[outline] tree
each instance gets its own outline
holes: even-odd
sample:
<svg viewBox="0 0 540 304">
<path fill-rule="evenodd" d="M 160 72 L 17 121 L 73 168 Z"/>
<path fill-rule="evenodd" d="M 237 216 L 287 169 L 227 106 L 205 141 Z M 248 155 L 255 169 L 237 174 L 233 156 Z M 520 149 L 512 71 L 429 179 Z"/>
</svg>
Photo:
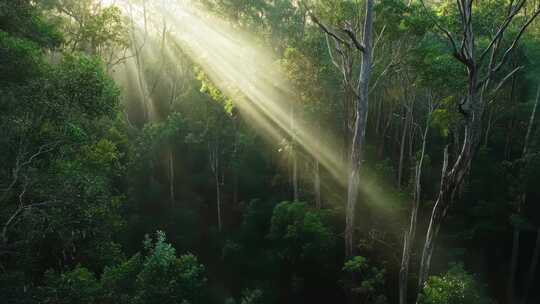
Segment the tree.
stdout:
<svg viewBox="0 0 540 304">
<path fill-rule="evenodd" d="M 329 36 L 336 40 L 336 45 L 348 46 L 356 48 L 361 54 L 361 62 L 357 86 L 353 89 L 357 99 L 355 107 L 355 121 L 351 148 L 350 161 L 350 170 L 348 174 L 347 200 L 346 215 L 345 238 L 345 252 L 348 257 L 352 257 L 354 253 L 355 210 L 358 198 L 359 191 L 360 177 L 363 159 L 362 160 L 367 124 L 367 119 L 369 100 L 369 84 L 372 68 L 373 46 L 373 31 L 374 5 L 372 0 L 366 0 L 365 15 L 362 38 L 361 43 L 349 22 L 342 30 L 347 38 L 340 37 L 326 26 L 312 13 L 310 15 L 312 20 Z M 346 66 L 341 66 L 342 70 L 346 72 Z M 348 86 L 353 86 L 349 82 Z"/>
<path fill-rule="evenodd" d="M 511 71 L 491 90 L 491 86 L 495 75 L 504 66 L 509 56 L 516 47 L 525 30 L 540 13 L 540 7 L 536 9 L 534 14 L 523 23 L 508 47 L 505 47 L 502 39 L 512 22 L 523 7 L 526 1 L 511 2 L 508 6 L 506 16 L 503 22 L 496 27 L 495 33 L 486 47 L 482 48 L 478 56 L 476 51 L 478 47 L 473 29 L 473 0 L 461 0 L 457 2 L 462 30 L 461 42 L 459 46 L 453 35 L 435 20 L 435 25 L 446 37 L 450 43 L 453 56 L 467 69 L 467 92 L 457 106 L 463 117 L 463 136 L 459 147 L 455 147 L 459 151 L 453 159 L 449 159 L 448 147 L 445 149 L 443 166 L 439 193 L 431 217 L 422 254 L 419 275 L 419 290 L 421 290 L 428 276 L 434 245 L 434 238 L 438 233 L 442 221 L 445 217 L 449 207 L 457 195 L 471 166 L 475 154 L 479 144 L 482 131 L 484 109 L 492 94 L 496 92 L 506 80 L 519 70 L 519 67 Z M 489 56 L 489 63 L 485 66 L 484 61 Z M 502 56 L 496 56 L 501 52 Z"/>
</svg>

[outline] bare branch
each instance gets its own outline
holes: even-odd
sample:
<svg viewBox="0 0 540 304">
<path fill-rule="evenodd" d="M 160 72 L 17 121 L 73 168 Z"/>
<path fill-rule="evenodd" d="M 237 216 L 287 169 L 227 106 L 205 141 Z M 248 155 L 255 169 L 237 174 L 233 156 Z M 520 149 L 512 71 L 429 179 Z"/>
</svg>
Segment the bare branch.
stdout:
<svg viewBox="0 0 540 304">
<path fill-rule="evenodd" d="M 321 22 L 319 20 L 310 10 L 308 10 L 308 14 L 312 21 L 319 26 L 322 31 L 331 36 L 335 39 L 341 43 L 348 45 L 350 45 L 350 43 L 340 37 L 326 26 Z"/>
<path fill-rule="evenodd" d="M 466 62 L 462 55 L 458 50 L 455 40 L 450 32 L 439 24 L 436 19 L 431 16 L 428 9 L 425 5 L 423 0 L 420 0 L 420 2 L 429 18 L 430 18 L 436 27 L 442 32 L 443 32 L 450 42 L 452 47 L 454 56 L 460 61 L 466 63 Z"/>
<path fill-rule="evenodd" d="M 386 23 L 382 28 L 379 34 L 378 34 L 373 46 L 373 49 L 377 49 L 377 47 L 382 38 L 386 28 Z"/>
<path fill-rule="evenodd" d="M 332 48 L 330 44 L 329 37 L 328 39 L 329 35 L 327 34 L 325 34 L 325 38 L 328 50 L 329 55 L 332 63 L 333 63 L 335 67 L 341 70 L 341 68 L 335 59 L 333 53 Z"/>
<path fill-rule="evenodd" d="M 480 59 L 479 57 L 479 62 L 481 62 L 489 52 L 495 45 L 498 40 L 502 39 L 504 33 L 514 18 L 524 5 L 526 0 L 523 0 L 515 6 L 513 6 L 513 1 L 509 4 L 509 8 L 508 15 L 505 20 L 496 33 L 488 45 L 481 54 Z"/>
<path fill-rule="evenodd" d="M 498 92 L 498 91 L 508 80 L 509 79 L 520 70 L 524 67 L 523 66 L 519 66 L 517 67 L 506 75 L 499 83 L 496 87 L 496 88 L 492 90 L 490 94 L 493 95 Z"/>
<path fill-rule="evenodd" d="M 359 51 L 363 52 L 365 51 L 365 47 L 358 40 L 355 33 L 353 31 L 350 26 L 351 25 L 347 25 L 343 30 L 349 37 L 353 43 L 353 44 Z"/>
<path fill-rule="evenodd" d="M 509 55 L 517 45 L 518 43 L 525 31 L 528 27 L 540 13 L 540 5 L 535 11 L 533 14 L 521 28 L 517 35 L 513 41 L 510 47 L 507 49 L 499 63 L 496 67 L 488 72 L 488 77 L 489 77 L 494 73 L 498 71 L 505 63 L 508 58 Z"/>
<path fill-rule="evenodd" d="M 396 65 L 398 64 L 393 61 L 391 61 L 378 76 L 370 90 L 370 94 L 371 93 L 374 91 L 382 77 L 386 75 L 390 69 L 391 68 Z"/>
</svg>

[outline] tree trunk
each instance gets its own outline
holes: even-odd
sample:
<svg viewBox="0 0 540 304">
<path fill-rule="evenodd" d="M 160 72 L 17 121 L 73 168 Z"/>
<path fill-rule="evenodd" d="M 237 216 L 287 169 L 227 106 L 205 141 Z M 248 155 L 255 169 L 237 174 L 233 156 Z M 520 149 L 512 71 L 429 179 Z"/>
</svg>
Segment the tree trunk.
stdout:
<svg viewBox="0 0 540 304">
<path fill-rule="evenodd" d="M 320 169 L 320 167 L 319 160 L 315 159 L 314 160 L 314 188 L 315 204 L 317 209 L 322 209 L 321 192 Z"/>
<path fill-rule="evenodd" d="M 174 166 L 174 155 L 172 147 L 169 153 L 169 183 L 170 199 L 171 205 L 174 206 L 175 202 L 175 190 L 174 185 L 175 181 Z"/>
<path fill-rule="evenodd" d="M 475 60 L 475 38 L 472 26 L 472 6 L 468 6 L 461 12 L 463 29 L 463 45 L 462 52 L 454 55 L 466 66 L 468 79 L 467 84 L 467 93 L 466 98 L 460 106 L 460 111 L 463 115 L 465 121 L 463 141 L 459 152 L 451 166 L 449 166 L 449 156 L 448 147 L 445 148 L 439 193 L 435 204 L 431 216 L 422 253 L 419 272 L 418 291 L 420 293 L 428 276 L 434 249 L 434 241 L 439 232 L 442 221 L 443 221 L 456 193 L 460 188 L 466 175 L 469 172 L 473 157 L 480 140 L 482 131 L 482 117 L 484 109 L 483 93 L 489 85 L 489 77 L 482 85 L 479 92 L 478 72 L 479 68 Z M 494 56 L 491 56 L 490 68 L 491 70 Z"/>
<path fill-rule="evenodd" d="M 513 231 L 512 252 L 510 270 L 510 276 L 508 282 L 508 288 L 507 301 L 509 304 L 514 303 L 515 299 L 515 289 L 514 291 L 516 272 L 518 263 L 519 249 L 520 229 L 514 225 Z"/>
<path fill-rule="evenodd" d="M 209 142 L 210 164 L 211 168 L 214 175 L 214 179 L 216 192 L 216 203 L 217 213 L 218 231 L 221 232 L 222 230 L 222 223 L 221 200 L 221 194 L 220 179 L 219 174 L 220 176 L 219 165 L 220 167 L 219 160 L 219 150 L 217 141 L 215 141 L 213 148 Z"/>
<path fill-rule="evenodd" d="M 422 145 L 420 158 L 415 167 L 415 184 L 413 201 L 408 232 L 405 233 L 404 238 L 404 246 L 399 277 L 399 304 L 406 304 L 407 302 L 408 278 L 411 254 L 412 252 L 412 245 L 416 235 L 417 219 L 421 196 L 421 180 L 423 164 L 426 149 L 427 137 L 429 130 L 429 125 L 431 117 L 432 109 L 430 109 L 428 115 L 422 138 Z"/>
<path fill-rule="evenodd" d="M 470 69 L 469 74 L 469 91 L 465 105 L 469 113 L 465 116 L 466 120 L 463 142 L 461 149 L 451 167 L 449 167 L 448 160 L 449 156 L 448 147 L 445 148 L 444 155 L 444 160 L 441 177 L 440 190 L 435 204 L 433 208 L 422 254 L 419 273 L 418 292 L 422 290 L 424 284 L 428 276 L 434 248 L 434 241 L 440 229 L 440 226 L 454 198 L 456 193 L 460 188 L 467 173 L 469 172 L 473 156 L 480 139 L 482 128 L 482 123 L 483 103 L 480 96 L 477 101 L 477 78 L 476 71 Z"/>
<path fill-rule="evenodd" d="M 388 133 L 388 130 L 391 128 L 392 122 L 393 108 L 390 106 L 388 109 L 388 116 L 385 123 L 382 133 L 380 137 L 381 138 L 379 147 L 378 152 L 378 156 L 379 158 L 383 158 L 385 149 L 386 137 Z"/>
<path fill-rule="evenodd" d="M 484 140 L 484 148 L 486 148 L 488 147 L 490 132 L 491 132 L 493 116 L 493 109 L 490 109 L 489 113 L 488 120 L 485 133 Z"/>
<path fill-rule="evenodd" d="M 291 110 L 290 117 L 291 119 L 290 126 L 292 134 L 291 145 L 291 150 L 292 172 L 292 176 L 293 198 L 294 201 L 298 201 L 299 199 L 298 171 L 298 162 L 296 152 L 296 139 L 297 141 L 296 134 L 295 109 L 294 104 L 291 104 Z"/>
<path fill-rule="evenodd" d="M 377 98 L 377 113 L 375 127 L 375 134 L 378 135 L 379 135 L 380 131 L 381 120 L 382 112 L 382 107 L 383 99 L 381 98 Z"/>
<path fill-rule="evenodd" d="M 411 118 L 411 105 L 406 105 L 405 117 L 405 121 L 403 125 L 403 127 L 400 144 L 400 151 L 399 160 L 398 171 L 397 186 L 399 190 L 401 190 L 403 171 L 403 166 L 405 155 L 405 151 L 407 134 L 409 125 L 409 121 Z"/>
<path fill-rule="evenodd" d="M 460 189 L 465 177 L 469 173 L 473 157 L 480 142 L 483 124 L 482 119 L 485 105 L 484 94 L 490 86 L 490 81 L 498 70 L 502 67 L 526 28 L 540 12 L 540 7 L 535 13 L 523 26 L 512 44 L 506 51 L 502 51 L 503 57 L 499 60 L 496 55 L 501 53 L 499 49 L 501 40 L 506 29 L 503 25 L 499 30 L 500 35 L 496 35 L 479 57 L 476 53 L 475 35 L 473 29 L 473 9 L 472 0 L 459 1 L 462 30 L 461 46 L 453 39 L 453 35 L 439 24 L 436 25 L 447 37 L 453 49 L 453 56 L 466 67 L 468 77 L 466 98 L 457 106 L 464 119 L 464 136 L 460 151 L 452 161 L 452 165 L 448 167 L 448 146 L 445 150 L 443 167 L 439 193 L 431 217 L 422 254 L 419 275 L 419 292 L 421 291 L 428 275 L 434 247 L 434 240 L 437 234 L 456 193 Z M 505 25 L 510 23 L 522 7 L 524 1 L 509 8 Z M 487 74 L 480 79 L 478 73 L 486 69 L 482 66 L 482 58 L 490 53 L 490 61 L 487 67 Z M 498 88 L 502 85 L 506 79 L 515 73 L 517 68 L 504 77 Z"/>
<path fill-rule="evenodd" d="M 512 79 L 512 84 L 510 93 L 511 113 L 511 118 L 506 129 L 506 138 L 504 152 L 505 160 L 510 160 L 511 156 L 512 138 L 513 138 L 512 134 L 514 134 L 514 124 L 515 114 L 514 95 L 516 84 L 516 78 L 515 75 Z"/>
<path fill-rule="evenodd" d="M 219 174 L 215 174 L 216 192 L 217 213 L 218 225 L 218 229 L 220 233 L 222 230 L 222 223 L 221 204 L 221 192 L 220 187 Z"/>
<path fill-rule="evenodd" d="M 233 197 L 232 202 L 235 206 L 238 202 L 238 190 L 239 184 L 239 163 L 238 159 L 239 149 L 239 133 L 238 118 L 236 114 L 233 116 L 234 122 L 233 120 L 234 126 L 234 133 L 235 131 L 234 138 L 233 153 L 232 157 L 234 165 L 233 170 Z"/>
<path fill-rule="evenodd" d="M 368 98 L 369 94 L 369 83 L 372 65 L 372 49 L 373 7 L 373 0 L 366 0 L 366 11 L 363 36 L 363 41 L 364 49 L 362 53 L 362 60 L 359 79 L 358 90 L 358 96 L 356 108 L 356 118 L 351 153 L 350 171 L 348 183 L 345 236 L 345 250 L 346 256 L 350 258 L 354 255 L 354 242 L 355 210 L 359 192 L 359 183 L 360 179 L 359 175 L 362 167 L 362 151 L 364 147 L 365 135 L 369 102 Z"/>
</svg>

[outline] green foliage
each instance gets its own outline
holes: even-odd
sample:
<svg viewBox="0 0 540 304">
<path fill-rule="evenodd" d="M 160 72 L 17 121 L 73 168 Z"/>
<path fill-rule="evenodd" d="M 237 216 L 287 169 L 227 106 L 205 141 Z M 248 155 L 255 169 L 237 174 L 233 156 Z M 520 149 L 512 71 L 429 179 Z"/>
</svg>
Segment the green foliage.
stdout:
<svg viewBox="0 0 540 304">
<path fill-rule="evenodd" d="M 113 267 L 106 267 L 101 278 L 101 282 L 105 293 L 104 296 L 105 303 L 116 303 L 125 304 L 132 303 L 132 299 L 138 291 L 138 287 L 136 284 L 137 275 L 141 272 L 143 265 L 143 259 L 140 254 L 136 254 L 129 259 Z"/>
<path fill-rule="evenodd" d="M 33 1 L 27 0 L 19 0 L 15 1 L 7 0 L 0 0 L 0 31 L 4 31 L 12 34 L 17 37 L 29 40 L 43 47 L 50 48 L 58 47 L 63 40 L 62 34 L 54 24 L 47 21 L 39 7 Z"/>
<path fill-rule="evenodd" d="M 56 89 L 62 102 L 65 106 L 72 107 L 72 110 L 79 110 L 88 115 L 92 118 L 106 115 L 112 118 L 116 115 L 118 107 L 118 101 L 119 91 L 112 79 L 103 70 L 100 59 L 83 56 L 67 56 L 57 68 L 52 76 L 56 85 Z"/>
<path fill-rule="evenodd" d="M 99 281 L 94 274 L 84 267 L 78 266 L 72 270 L 63 272 L 58 274 L 52 271 L 48 271 L 45 276 L 45 286 L 40 289 L 39 298 L 40 303 L 82 303 L 86 304 L 99 303 L 122 303 L 126 304 L 143 303 L 202 303 L 202 290 L 205 285 L 204 268 L 193 254 L 177 256 L 174 248 L 166 242 L 164 233 L 158 230 L 155 242 L 147 236 L 144 244 L 148 254 L 142 257 L 139 253 L 115 266 L 106 267 Z"/>
<path fill-rule="evenodd" d="M 335 244 L 335 238 L 331 228 L 327 226 L 325 212 L 309 208 L 306 203 L 300 202 L 283 202 L 275 206 L 272 217 L 269 238 L 275 242 L 278 250 L 278 255 L 283 259 L 290 262 L 298 262 L 302 260 L 314 261 L 330 257 Z"/>
<path fill-rule="evenodd" d="M 476 303 L 483 304 L 492 303 L 490 299 L 484 294 L 482 286 L 477 282 L 475 278 L 464 270 L 462 264 L 456 264 L 451 267 L 448 272 L 440 276 L 433 276 L 429 278 L 425 285 L 419 298 L 419 303 L 424 304 L 461 304 Z"/>
<path fill-rule="evenodd" d="M 59 274 L 50 271 L 45 274 L 45 287 L 42 288 L 41 303 L 51 303 L 68 304 L 77 303 L 88 304 L 99 303 L 99 299 L 101 295 L 101 286 L 94 274 L 84 267 L 78 266 L 75 269 Z"/>
<path fill-rule="evenodd" d="M 89 55 L 98 56 L 106 60 L 108 65 L 122 61 L 118 54 L 129 47 L 129 30 L 124 17 L 120 8 L 116 6 L 102 6 L 99 1 L 87 0 L 65 0 L 61 1 L 53 0 L 44 0 L 43 7 L 64 33 L 64 47 L 72 51 L 78 51 Z"/>
<path fill-rule="evenodd" d="M 165 234 L 159 230 L 156 235 L 155 244 L 149 237 L 145 240 L 144 244 L 149 253 L 143 261 L 141 272 L 136 276 L 136 303 L 180 303 L 186 301 L 189 303 L 200 303 L 202 300 L 202 289 L 205 285 L 204 268 L 193 254 L 188 254 L 177 257 L 175 250 L 171 245 L 165 242 Z"/>
<path fill-rule="evenodd" d="M 385 271 L 369 264 L 368 260 L 364 257 L 360 256 L 355 256 L 345 262 L 342 270 L 353 277 L 353 280 L 346 282 L 346 286 L 354 293 L 369 303 L 375 303 L 380 304 L 387 303 L 386 298 L 383 292 L 385 283 Z"/>
<path fill-rule="evenodd" d="M 26 81 L 39 75 L 44 65 L 39 47 L 34 43 L 24 39 L 13 37 L 9 34 L 1 30 L 0 31 L 0 85 L 5 85 L 13 83 L 18 83 Z"/>
<path fill-rule="evenodd" d="M 0 213 L 0 301 L 8 303 L 220 303 L 241 304 L 345 302 L 343 290 L 350 291 L 364 303 L 384 303 L 396 294 L 391 288 L 399 266 L 403 231 L 408 220 L 412 184 L 395 185 L 400 148 L 404 148 L 403 180 L 412 181 L 426 115 L 434 103 L 437 107 L 431 116 L 421 186 L 421 217 L 439 191 L 443 147 L 452 142 L 450 160 L 454 159 L 464 128 L 458 105 L 465 91 L 466 71 L 453 55 L 447 39 L 433 21 L 449 29 L 459 44 L 462 33 L 458 7 L 451 1 L 426 1 L 427 9 L 417 1 L 375 0 L 375 49 L 370 91 L 370 105 L 357 217 L 361 219 L 355 228 L 357 245 L 362 254 L 344 262 L 340 236 L 343 227 L 344 185 L 321 166 L 320 175 L 324 210 L 315 209 L 308 202 L 290 202 L 289 170 L 278 154 L 279 145 L 254 130 L 247 112 L 237 110 L 235 102 L 248 102 L 237 82 L 216 84 L 173 39 L 178 28 L 167 21 L 159 51 L 154 34 L 164 16 L 145 15 L 149 35 L 140 48 L 142 58 L 132 59 L 143 86 L 153 87 L 147 99 L 154 102 L 155 120 L 137 119 L 137 88 L 128 86 L 123 97 L 110 76 L 112 66 L 137 47 L 129 38 L 133 33 L 121 8 L 102 6 L 95 0 L 0 0 Z M 520 154 L 539 78 L 539 22 L 533 22 L 500 73 L 493 77 L 492 84 L 500 81 L 508 70 L 522 65 L 522 70 L 500 87 L 498 94 L 485 93 L 488 102 L 483 119 L 485 137 L 463 188 L 459 188 L 440 238 L 449 241 L 444 256 L 483 259 L 494 274 L 507 266 L 507 250 L 486 260 L 480 252 L 511 245 L 509 228 L 523 229 L 519 270 L 528 264 L 529 231 L 537 229 L 540 167 L 537 126 L 533 126 L 528 156 Z M 336 42 L 312 22 L 307 8 L 341 38 L 349 38 L 342 28 L 349 25 L 361 39 L 365 1 L 206 0 L 197 2 L 204 18 L 223 17 L 233 29 L 254 34 L 247 39 L 254 45 L 272 49 L 275 60 L 286 80 L 258 71 L 269 80 L 290 83 L 291 100 L 279 100 L 280 105 L 294 105 L 296 118 L 313 120 L 299 132 L 308 132 L 322 140 L 331 136 L 333 158 L 347 160 L 356 95 L 343 85 L 341 70 L 333 66 L 350 55 L 351 85 L 357 82 L 360 54 L 350 43 L 328 55 Z M 456 265 L 446 273 L 428 279 L 419 301 L 423 304 L 490 303 L 475 278 Z M 495 25 L 502 23 L 509 0 L 473 1 L 473 24 L 477 56 L 492 38 Z M 287 147 L 297 147 L 300 197 L 308 201 L 313 191 L 313 159 L 292 136 L 283 140 Z M 500 42 L 501 50 L 509 45 L 534 4 L 527 2 L 527 13 L 520 13 Z M 220 189 L 224 230 L 215 234 L 216 186 Z M 205 258 L 212 280 L 206 281 L 204 268 L 194 254 L 177 254 L 191 251 Z M 148 13 L 155 1 L 132 1 L 135 11 L 147 4 Z M 410 126 L 403 116 L 404 108 L 411 106 L 413 118 Z M 146 239 L 141 247 L 143 234 L 158 229 L 166 230 Z M 505 279 L 495 276 L 489 280 L 501 285 Z M 126 83 L 136 82 L 128 73 Z"/>
</svg>

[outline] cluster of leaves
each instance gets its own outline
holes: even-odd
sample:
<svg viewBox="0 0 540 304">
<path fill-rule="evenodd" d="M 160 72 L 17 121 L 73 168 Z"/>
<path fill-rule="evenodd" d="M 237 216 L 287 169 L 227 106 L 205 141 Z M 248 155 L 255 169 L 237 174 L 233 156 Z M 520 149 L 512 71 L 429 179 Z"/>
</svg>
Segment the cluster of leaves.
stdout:
<svg viewBox="0 0 540 304">
<path fill-rule="evenodd" d="M 269 238 L 276 242 L 276 248 L 279 252 L 280 258 L 291 263 L 295 263 L 301 260 L 313 260 L 322 259 L 332 254 L 335 244 L 335 235 L 325 222 L 325 213 L 317 210 L 311 210 L 305 202 L 283 202 L 275 206 L 272 217 Z"/>
<path fill-rule="evenodd" d="M 39 295 L 39 303 L 120 303 L 124 304 L 151 303 L 202 303 L 204 289 L 206 281 L 204 268 L 193 254 L 177 255 L 174 248 L 167 243 L 163 232 L 157 231 L 155 241 L 148 237 L 143 244 L 148 252 L 145 256 L 138 254 L 114 266 L 106 267 L 99 281 L 92 272 L 82 266 L 78 266 L 72 270 L 61 273 L 47 272 L 45 279 L 45 286 L 41 288 Z"/>
<path fill-rule="evenodd" d="M 353 279 L 347 282 L 351 291 L 363 299 L 364 302 L 380 304 L 388 303 L 383 291 L 385 282 L 385 270 L 369 264 L 368 260 L 364 257 L 360 256 L 356 256 L 346 261 L 343 267 L 343 271 L 351 276 Z"/>
<path fill-rule="evenodd" d="M 419 298 L 419 303 L 424 304 L 460 304 L 473 303 L 488 304 L 493 302 L 485 295 L 482 287 L 472 275 L 466 272 L 461 264 L 454 264 L 448 271 L 448 272 L 440 276 L 433 276 L 428 279 Z"/>
</svg>

